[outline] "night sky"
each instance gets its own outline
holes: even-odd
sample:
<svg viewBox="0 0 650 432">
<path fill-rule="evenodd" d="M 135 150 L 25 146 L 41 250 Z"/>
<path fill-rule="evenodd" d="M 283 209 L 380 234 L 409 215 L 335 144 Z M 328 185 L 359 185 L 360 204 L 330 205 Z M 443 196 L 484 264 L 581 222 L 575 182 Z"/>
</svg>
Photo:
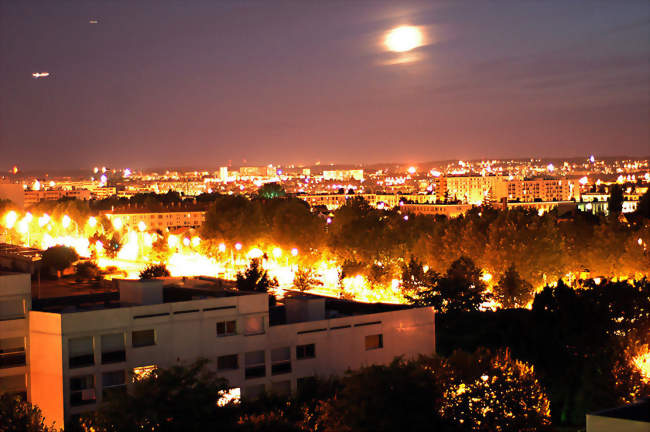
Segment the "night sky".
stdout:
<svg viewBox="0 0 650 432">
<path fill-rule="evenodd" d="M 231 160 L 233 165 L 277 163 L 342 163 L 405 162 L 493 157 L 620 155 L 650 155 L 650 4 L 647 0 L 601 1 L 446 1 L 417 3 L 361 0 L 297 1 L 67 1 L 0 0 L 0 170 L 5 171 L 15 162 L 25 169 L 86 168 L 98 164 L 137 168 L 169 166 L 217 167 Z M 403 55 L 387 51 L 383 42 L 386 32 L 399 25 L 420 26 L 427 44 Z M 49 71 L 50 77 L 35 79 L 31 73 Z"/>
</svg>

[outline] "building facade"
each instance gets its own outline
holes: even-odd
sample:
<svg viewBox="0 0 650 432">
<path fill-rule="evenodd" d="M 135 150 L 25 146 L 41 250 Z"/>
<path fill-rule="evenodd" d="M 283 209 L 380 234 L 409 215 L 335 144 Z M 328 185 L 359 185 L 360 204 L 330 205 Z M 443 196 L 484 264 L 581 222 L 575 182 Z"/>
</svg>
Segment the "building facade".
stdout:
<svg viewBox="0 0 650 432">
<path fill-rule="evenodd" d="M 72 417 L 97 408 L 111 392 L 126 391 L 134 378 L 154 369 L 205 358 L 217 373 L 228 380 L 232 395 L 253 398 L 264 392 L 287 394 L 296 391 L 314 376 L 338 375 L 364 365 L 389 363 L 397 356 L 414 357 L 435 352 L 435 316 L 432 308 L 414 308 L 392 305 L 365 305 L 347 301 L 312 296 L 281 300 L 279 304 L 270 309 L 268 295 L 229 290 L 214 282 L 199 278 L 170 279 L 147 281 L 115 281 L 119 295 L 100 299 L 86 294 L 39 304 L 38 310 L 30 310 L 30 276 L 21 274 L 2 274 L 0 278 L 2 318 L 0 322 L 0 390 L 26 393 L 30 402 L 39 406 L 47 422 L 60 427 Z"/>
</svg>

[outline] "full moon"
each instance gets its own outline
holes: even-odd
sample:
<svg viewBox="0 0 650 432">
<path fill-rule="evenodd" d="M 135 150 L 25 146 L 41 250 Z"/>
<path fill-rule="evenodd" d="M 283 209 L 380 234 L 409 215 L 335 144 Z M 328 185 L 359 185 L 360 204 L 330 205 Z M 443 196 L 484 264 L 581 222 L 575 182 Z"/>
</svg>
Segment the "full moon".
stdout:
<svg viewBox="0 0 650 432">
<path fill-rule="evenodd" d="M 412 26 L 400 26 L 389 31 L 385 39 L 385 44 L 390 51 L 399 52 L 406 52 L 423 45 L 423 38 L 422 33 L 419 28 Z"/>
</svg>

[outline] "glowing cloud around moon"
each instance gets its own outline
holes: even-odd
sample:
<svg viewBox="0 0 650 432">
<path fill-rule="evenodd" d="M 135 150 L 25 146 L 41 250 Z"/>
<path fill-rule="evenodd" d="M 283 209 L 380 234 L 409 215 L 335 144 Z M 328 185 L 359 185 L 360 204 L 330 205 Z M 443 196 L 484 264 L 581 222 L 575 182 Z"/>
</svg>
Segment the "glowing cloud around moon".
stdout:
<svg viewBox="0 0 650 432">
<path fill-rule="evenodd" d="M 393 29 L 388 32 L 385 38 L 385 44 L 388 50 L 395 52 L 406 52 L 423 45 L 423 36 L 421 31 L 418 27 L 410 26 L 401 26 Z"/>
</svg>

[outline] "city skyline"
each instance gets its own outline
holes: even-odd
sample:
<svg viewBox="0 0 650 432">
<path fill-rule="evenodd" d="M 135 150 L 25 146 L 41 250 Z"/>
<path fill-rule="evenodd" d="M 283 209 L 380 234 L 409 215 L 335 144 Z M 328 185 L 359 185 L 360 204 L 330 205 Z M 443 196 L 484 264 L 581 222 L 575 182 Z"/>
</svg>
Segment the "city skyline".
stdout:
<svg viewBox="0 0 650 432">
<path fill-rule="evenodd" d="M 0 106 L 0 145 L 7 170 L 15 163 L 26 170 L 58 170 L 104 163 L 125 167 L 196 166 L 284 164 L 417 163 L 421 161 L 481 158 L 502 159 L 531 157 L 566 158 L 582 154 L 646 156 L 649 142 L 648 14 L 647 2 L 627 2 L 625 6 L 601 3 L 566 4 L 561 2 L 535 3 L 503 2 L 489 6 L 468 2 L 410 2 L 397 7 L 387 2 L 318 4 L 221 2 L 195 2 L 187 4 L 139 2 L 135 5 L 77 2 L 55 5 L 44 2 L 14 3 L 0 1 L 0 52 L 5 60 L 0 67 L 0 88 L 5 100 Z M 405 52 L 396 52 L 386 42 L 390 31 L 403 25 L 419 29 L 419 40 Z"/>
</svg>

